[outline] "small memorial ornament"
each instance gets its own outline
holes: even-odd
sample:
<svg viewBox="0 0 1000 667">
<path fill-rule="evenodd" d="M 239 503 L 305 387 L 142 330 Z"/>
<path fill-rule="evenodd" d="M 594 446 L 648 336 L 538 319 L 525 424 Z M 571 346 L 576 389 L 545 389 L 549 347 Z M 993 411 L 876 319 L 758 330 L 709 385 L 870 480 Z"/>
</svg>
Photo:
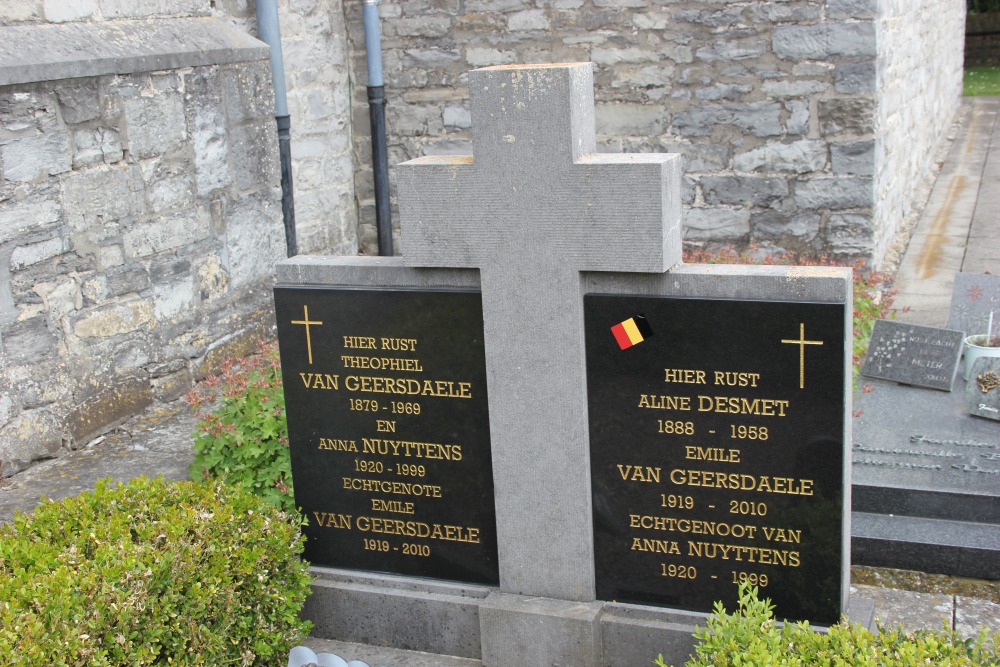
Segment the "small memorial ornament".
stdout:
<svg viewBox="0 0 1000 667">
<path fill-rule="evenodd" d="M 969 413 L 975 416 L 1000 421 L 1000 356 L 996 357 L 981 357 L 977 359 L 972 368 L 970 375 L 970 380 L 966 385 L 966 399 Z"/>
</svg>

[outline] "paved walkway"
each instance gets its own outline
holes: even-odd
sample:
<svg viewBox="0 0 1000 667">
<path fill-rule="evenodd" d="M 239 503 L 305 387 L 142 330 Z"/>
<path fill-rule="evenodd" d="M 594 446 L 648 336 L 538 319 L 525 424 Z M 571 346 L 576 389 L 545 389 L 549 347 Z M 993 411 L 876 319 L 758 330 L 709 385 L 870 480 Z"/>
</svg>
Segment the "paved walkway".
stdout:
<svg viewBox="0 0 1000 667">
<path fill-rule="evenodd" d="M 1000 97 L 963 98 L 959 129 L 901 261 L 895 279 L 897 320 L 927 326 L 944 327 L 947 322 L 955 276 L 957 272 L 1000 273 Z"/>
<path fill-rule="evenodd" d="M 1000 98 L 965 98 L 957 134 L 909 244 L 902 257 L 896 279 L 898 319 L 916 324 L 945 326 L 956 272 L 1000 272 Z M 0 483 L 0 521 L 10 520 L 16 510 L 28 511 L 44 496 L 55 499 L 92 488 L 97 480 L 108 476 L 121 481 L 142 474 L 183 480 L 192 457 L 190 441 L 195 422 L 186 406 L 180 403 L 153 408 L 78 451 L 38 465 Z M 851 588 L 854 596 L 874 602 L 874 615 L 885 624 L 911 628 L 940 628 L 946 624 L 968 635 L 983 627 L 1000 631 L 1000 585 L 958 581 L 955 586 L 929 587 L 936 592 L 914 592 L 880 580 L 881 574 L 868 572 Z M 480 662 L 312 639 L 305 643 L 319 651 L 335 651 L 347 659 L 367 660 L 370 664 L 472 667 Z"/>
</svg>

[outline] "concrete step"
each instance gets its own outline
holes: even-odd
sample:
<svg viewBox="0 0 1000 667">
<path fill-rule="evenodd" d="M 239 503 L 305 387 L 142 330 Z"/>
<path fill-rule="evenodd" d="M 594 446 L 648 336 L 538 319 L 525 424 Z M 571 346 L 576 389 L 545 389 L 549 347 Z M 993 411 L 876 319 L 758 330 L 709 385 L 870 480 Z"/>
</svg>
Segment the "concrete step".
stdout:
<svg viewBox="0 0 1000 667">
<path fill-rule="evenodd" d="M 991 580 L 1000 579 L 1000 524 L 984 523 L 858 512 L 852 512 L 852 560 L 853 564 L 912 570 Z"/>
</svg>

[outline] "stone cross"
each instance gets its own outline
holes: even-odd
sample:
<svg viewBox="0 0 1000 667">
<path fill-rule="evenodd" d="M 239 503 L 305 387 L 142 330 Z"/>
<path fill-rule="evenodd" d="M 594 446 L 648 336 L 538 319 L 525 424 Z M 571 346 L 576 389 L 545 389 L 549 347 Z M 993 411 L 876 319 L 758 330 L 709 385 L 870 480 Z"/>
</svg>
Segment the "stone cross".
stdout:
<svg viewBox="0 0 1000 667">
<path fill-rule="evenodd" d="M 404 262 L 413 267 L 479 268 L 482 292 L 501 586 L 504 593 L 582 601 L 595 600 L 581 272 L 665 272 L 680 261 L 680 156 L 664 154 L 600 154 L 596 152 L 592 72 L 590 63 L 543 66 L 498 66 L 469 72 L 473 136 L 473 157 L 423 157 L 397 167 L 401 238 Z"/>
</svg>

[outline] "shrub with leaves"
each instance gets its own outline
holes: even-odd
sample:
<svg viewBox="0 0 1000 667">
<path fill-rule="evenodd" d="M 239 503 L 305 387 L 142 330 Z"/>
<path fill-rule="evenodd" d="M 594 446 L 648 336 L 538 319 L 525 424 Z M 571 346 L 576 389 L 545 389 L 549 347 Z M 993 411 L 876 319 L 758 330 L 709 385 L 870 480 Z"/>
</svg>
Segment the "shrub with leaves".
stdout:
<svg viewBox="0 0 1000 667">
<path fill-rule="evenodd" d="M 0 526 L 0 665 L 104 667 L 154 665 L 275 665 L 309 631 L 309 624 L 298 617 L 311 583 L 306 564 L 299 559 L 303 545 L 298 518 L 284 514 L 247 492 L 215 482 L 169 482 L 139 478 L 123 486 L 104 480 L 94 492 L 43 504 L 31 515 L 18 514 L 11 523 Z"/>
<path fill-rule="evenodd" d="M 850 267 L 853 271 L 853 362 L 856 376 L 866 353 L 875 321 L 889 316 L 894 294 L 888 287 L 891 281 L 888 275 L 870 269 L 860 260 Z M 689 248 L 685 250 L 684 261 L 690 263 L 709 263 L 819 266 L 844 266 L 825 255 L 812 256 L 790 253 L 781 255 L 767 254 L 753 248 L 740 253 L 728 246 L 718 249 Z"/>
<path fill-rule="evenodd" d="M 192 479 L 218 478 L 252 492 L 284 511 L 294 511 L 287 425 L 278 351 L 275 341 L 261 343 L 260 353 L 241 359 L 228 359 L 223 362 L 219 374 L 208 377 L 200 386 L 185 397 L 199 419 L 194 439 L 195 459 L 189 470 Z"/>
<path fill-rule="evenodd" d="M 844 622 L 831 627 L 827 633 L 815 632 L 807 622 L 777 624 L 773 616 L 774 607 L 768 599 L 760 600 L 757 588 L 744 583 L 739 586 L 739 610 L 729 615 L 721 602 L 717 602 L 705 628 L 698 628 L 694 635 L 697 641 L 694 655 L 685 663 L 686 667 L 734 667 L 738 666 L 771 667 L 823 666 L 838 667 L 911 667 L 931 665 L 948 665 L 954 667 L 1000 666 L 1000 633 L 987 636 L 985 632 L 974 639 L 964 639 L 951 630 L 905 632 L 900 629 L 889 629 L 879 626 L 875 632 Z M 668 667 L 660 654 L 655 663 L 659 667 Z"/>
</svg>

